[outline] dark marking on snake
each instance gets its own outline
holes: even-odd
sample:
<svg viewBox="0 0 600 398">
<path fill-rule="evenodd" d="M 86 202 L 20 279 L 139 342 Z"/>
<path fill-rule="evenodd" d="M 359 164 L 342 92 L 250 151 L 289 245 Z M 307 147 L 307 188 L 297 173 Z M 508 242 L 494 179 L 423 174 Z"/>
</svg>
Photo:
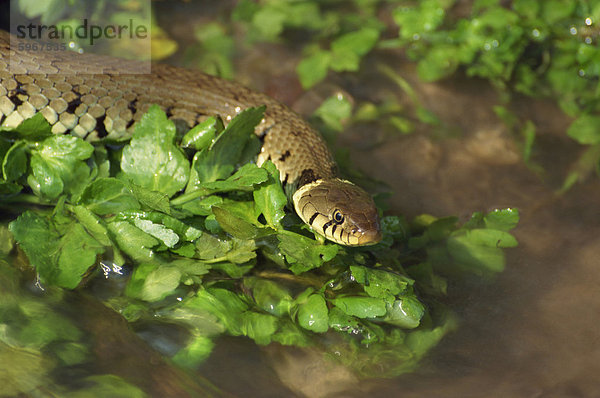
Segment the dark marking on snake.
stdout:
<svg viewBox="0 0 600 398">
<path fill-rule="evenodd" d="M 77 107 L 82 104 L 81 97 L 82 96 L 79 96 L 67 103 L 67 107 L 66 112 L 72 114 L 74 114 Z"/>
<path fill-rule="evenodd" d="M 333 221 L 329 221 L 323 225 L 323 234 L 325 234 L 328 227 L 329 228 L 333 223 Z"/>
<path fill-rule="evenodd" d="M 301 174 L 300 177 L 299 182 L 299 186 L 300 186 L 313 182 L 317 180 L 317 177 L 312 169 L 304 169 Z"/>
<path fill-rule="evenodd" d="M 285 150 L 287 151 L 280 156 L 279 160 L 283 162 L 284 161 L 288 158 L 291 154 L 289 150 Z"/>
<path fill-rule="evenodd" d="M 337 229 L 338 225 L 336 224 L 334 224 L 332 230 L 332 236 L 334 236 L 335 232 Z"/>
<path fill-rule="evenodd" d="M 313 226 L 312 225 L 314 221 L 317 217 L 320 214 L 317 212 L 314 213 L 316 214 L 313 214 L 309 220 L 309 225 Z"/>
<path fill-rule="evenodd" d="M 104 114 L 96 119 L 96 128 L 97 134 L 99 138 L 103 138 L 107 136 L 108 135 L 108 131 L 106 129 L 105 124 L 106 114 Z"/>
</svg>

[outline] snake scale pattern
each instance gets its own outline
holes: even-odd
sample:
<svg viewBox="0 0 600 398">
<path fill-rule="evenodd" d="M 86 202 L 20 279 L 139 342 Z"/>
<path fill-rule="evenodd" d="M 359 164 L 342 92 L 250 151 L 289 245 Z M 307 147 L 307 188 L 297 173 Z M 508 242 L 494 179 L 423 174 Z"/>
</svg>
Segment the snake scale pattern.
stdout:
<svg viewBox="0 0 600 398">
<path fill-rule="evenodd" d="M 0 30 L 0 125 L 13 127 L 38 112 L 42 113 L 56 134 L 71 133 L 89 141 L 124 139 L 132 133 L 136 123 L 152 104 L 158 104 L 177 125 L 192 127 L 209 116 L 219 115 L 226 124 L 237 114 L 248 107 L 266 105 L 265 116 L 255 131 L 263 145 L 257 161 L 259 165 L 269 159 L 275 164 L 285 185 L 295 187 L 292 198 L 295 210 L 303 221 L 318 233 L 333 241 L 345 245 L 365 245 L 377 243 L 381 238 L 378 214 L 372 199 L 363 189 L 338 177 L 336 164 L 321 135 L 297 114 L 284 105 L 263 94 L 254 92 L 238 84 L 195 71 L 159 64 L 152 65 L 152 74 L 133 74 L 127 73 L 140 67 L 139 62 L 89 54 L 79 54 L 68 51 L 24 51 L 15 46 L 19 40 Z"/>
</svg>

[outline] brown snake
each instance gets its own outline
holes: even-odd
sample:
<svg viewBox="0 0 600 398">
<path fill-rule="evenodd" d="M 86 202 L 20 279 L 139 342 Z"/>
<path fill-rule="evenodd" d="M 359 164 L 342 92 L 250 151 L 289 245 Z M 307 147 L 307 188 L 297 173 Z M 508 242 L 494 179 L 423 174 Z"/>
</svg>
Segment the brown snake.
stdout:
<svg viewBox="0 0 600 398">
<path fill-rule="evenodd" d="M 235 83 L 194 71 L 161 64 L 152 65 L 152 74 L 129 74 L 139 63 L 116 58 L 63 51 L 27 51 L 18 49 L 7 32 L 0 31 L 0 125 L 13 127 L 38 112 L 42 113 L 56 134 L 71 133 L 89 141 L 124 138 L 131 134 L 136 123 L 152 104 L 158 104 L 172 120 L 192 127 L 208 116 L 219 115 L 226 123 L 239 112 L 249 107 L 266 105 L 265 115 L 255 132 L 263 143 L 257 164 L 270 160 L 275 164 L 285 185 L 295 188 L 292 198 L 295 210 L 302 220 L 318 233 L 335 242 L 351 246 L 375 244 L 381 239 L 380 225 L 377 211 L 371 196 L 359 187 L 337 176 L 337 166 L 321 135 L 297 114 L 284 105 L 263 94 L 253 92 Z"/>
</svg>

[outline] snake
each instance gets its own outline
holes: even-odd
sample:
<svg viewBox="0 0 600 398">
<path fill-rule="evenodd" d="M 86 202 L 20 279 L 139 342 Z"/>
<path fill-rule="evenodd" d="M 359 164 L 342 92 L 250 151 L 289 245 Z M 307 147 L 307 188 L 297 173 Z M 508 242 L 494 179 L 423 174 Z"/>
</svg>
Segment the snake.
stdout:
<svg viewBox="0 0 600 398">
<path fill-rule="evenodd" d="M 382 239 L 381 224 L 377 208 L 371 196 L 364 189 L 340 176 L 339 169 L 326 143 L 319 132 L 289 107 L 264 94 L 253 91 L 237 83 L 189 69 L 154 62 L 148 73 L 131 73 L 148 67 L 148 63 L 86 53 L 80 54 L 73 51 L 36 51 L 5 31 L 0 31 L 0 126 L 13 127 L 40 112 L 51 126 L 53 134 L 72 134 L 90 142 L 99 141 L 112 142 L 126 139 L 132 135 L 138 121 L 153 104 L 159 105 L 171 120 L 179 126 L 190 128 L 212 116 L 219 116 L 226 124 L 242 111 L 251 107 L 266 106 L 262 120 L 254 130 L 261 142 L 261 148 L 256 162 L 259 167 L 269 159 L 277 167 L 283 187 L 290 187 L 288 193 L 296 213 L 314 232 L 334 242 L 348 246 L 360 246 L 376 244 Z"/>
</svg>

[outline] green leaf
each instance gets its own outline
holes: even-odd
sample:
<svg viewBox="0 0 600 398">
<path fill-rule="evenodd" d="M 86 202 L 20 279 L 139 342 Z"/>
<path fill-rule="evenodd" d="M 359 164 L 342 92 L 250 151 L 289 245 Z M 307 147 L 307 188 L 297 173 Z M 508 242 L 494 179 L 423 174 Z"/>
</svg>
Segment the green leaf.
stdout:
<svg viewBox="0 0 600 398">
<path fill-rule="evenodd" d="M 133 259 L 140 262 L 149 261 L 154 260 L 154 253 L 151 249 L 160 243 L 155 238 L 126 221 L 115 221 L 107 224 L 107 228 L 120 249 Z"/>
<path fill-rule="evenodd" d="M 223 230 L 235 237 L 241 239 L 253 239 L 261 235 L 260 229 L 249 222 L 237 216 L 227 209 L 220 206 L 212 206 L 212 211 L 216 219 Z"/>
<path fill-rule="evenodd" d="M 136 184 L 130 184 L 130 188 L 132 192 L 143 208 L 150 210 L 155 210 L 167 214 L 171 213 L 169 198 L 166 194 L 160 192 L 147 189 Z"/>
<path fill-rule="evenodd" d="M 265 218 L 269 226 L 275 229 L 281 228 L 280 222 L 285 215 L 284 207 L 287 203 L 287 198 L 281 186 L 279 176 L 279 172 L 272 162 L 266 161 L 261 167 L 268 172 L 268 180 L 253 192 L 254 199 L 257 209 Z"/>
<path fill-rule="evenodd" d="M 41 113 L 37 113 L 32 117 L 23 121 L 20 125 L 15 128 L 9 128 L 0 126 L 0 135 L 10 138 L 15 139 L 40 140 L 52 136 L 50 123 L 49 124 Z"/>
<path fill-rule="evenodd" d="M 129 144 L 123 148 L 121 163 L 123 177 L 130 180 L 134 183 L 150 190 L 162 192 L 170 197 L 185 187 L 189 177 L 190 167 L 189 162 L 179 148 L 174 145 L 175 127 L 174 123 L 167 118 L 165 113 L 157 106 L 152 106 L 136 126 L 135 132 Z"/>
<path fill-rule="evenodd" d="M 55 264 L 59 249 L 59 240 L 60 236 L 56 230 L 52 228 L 47 218 L 30 211 L 25 211 L 14 221 L 9 224 L 9 229 L 13 235 L 15 240 L 26 254 L 30 261 L 42 278 L 52 280 L 57 272 Z"/>
<path fill-rule="evenodd" d="M 84 160 L 89 159 L 94 150 L 90 144 L 77 137 L 69 136 L 53 136 L 41 142 L 36 149 L 31 151 L 31 159 L 30 163 L 32 171 L 28 178 L 28 182 L 35 193 L 49 199 L 54 199 L 63 192 L 74 194 L 80 193 L 87 182 L 90 170 Z"/>
<path fill-rule="evenodd" d="M 54 227 L 47 219 L 28 210 L 9 225 L 10 230 L 16 240 L 25 252 L 44 283 L 72 289 L 78 285 L 89 268 L 95 264 L 97 255 L 104 251 L 104 247 L 87 233 L 79 223 L 70 223 L 61 237 Z"/>
<path fill-rule="evenodd" d="M 267 180 L 268 176 L 267 172 L 263 169 L 257 167 L 255 164 L 250 163 L 243 166 L 234 174 L 225 180 L 202 183 L 200 187 L 209 191 L 212 193 L 234 191 L 252 191 L 253 187 Z"/>
<path fill-rule="evenodd" d="M 383 320 L 388 323 L 406 329 L 412 329 L 418 327 L 422 318 L 425 313 L 425 308 L 422 303 L 417 300 L 415 296 L 404 296 L 390 304 L 391 303 L 386 304 L 387 313 Z"/>
<path fill-rule="evenodd" d="M 371 28 L 363 28 L 357 31 L 345 34 L 335 39 L 331 44 L 331 48 L 334 53 L 348 51 L 346 52 L 351 52 L 359 56 L 362 56 L 368 53 L 375 45 L 379 36 L 379 32 L 375 29 Z"/>
<path fill-rule="evenodd" d="M 248 108 L 235 117 L 218 137 L 210 148 L 196 154 L 194 158 L 192 167 L 197 176 L 197 182 L 190 181 L 191 186 L 185 190 L 190 191 L 196 189 L 199 183 L 211 182 L 229 177 L 233 171 L 236 163 L 237 163 L 248 140 L 253 133 L 255 128 L 262 120 L 265 106 L 256 108 Z"/>
<path fill-rule="evenodd" d="M 89 235 L 79 223 L 73 223 L 64 235 L 60 239 L 58 259 L 58 274 L 47 282 L 66 288 L 73 289 L 78 286 L 88 269 L 96 263 L 97 255 L 104 252 L 104 247 L 99 242 Z"/>
<path fill-rule="evenodd" d="M 222 122 L 218 119 L 214 117 L 210 117 L 194 127 L 185 134 L 180 145 L 184 148 L 190 148 L 201 151 L 209 147 L 217 134 L 223 130 Z"/>
<path fill-rule="evenodd" d="M 301 327 L 316 333 L 323 333 L 327 331 L 329 327 L 327 306 L 324 298 L 322 294 L 315 293 L 308 296 L 305 302 L 299 304 L 298 313 L 298 322 Z"/>
<path fill-rule="evenodd" d="M 356 282 L 362 284 L 365 291 L 370 297 L 383 298 L 389 301 L 393 301 L 394 297 L 406 291 L 407 287 L 415 282 L 405 276 L 382 270 L 372 269 L 362 266 L 350 266 L 350 269 Z"/>
<path fill-rule="evenodd" d="M 115 178 L 98 178 L 88 185 L 84 190 L 80 199 L 82 204 L 95 213 L 99 215 L 113 214 L 120 211 L 131 210 L 136 210 L 140 208 L 140 204 L 131 190 L 126 183 Z"/>
<path fill-rule="evenodd" d="M 518 209 L 512 208 L 508 208 L 504 209 L 497 209 L 492 211 L 484 216 L 484 220 L 486 228 L 498 230 L 503 231 L 509 231 L 516 227 L 519 220 L 519 213 Z"/>
<path fill-rule="evenodd" d="M 327 126 L 335 131 L 342 131 L 345 123 L 350 117 L 352 113 L 352 105 L 345 95 L 338 94 L 327 98 L 319 107 L 314 114 L 323 120 L 323 121 Z"/>
<path fill-rule="evenodd" d="M 283 231 L 277 235 L 280 242 L 278 247 L 285 256 L 287 262 L 291 264 L 290 269 L 294 274 L 298 275 L 311 269 L 320 267 L 324 263 L 334 258 L 338 251 L 339 246 L 334 244 L 322 244 L 312 239 L 287 231 Z"/>
<path fill-rule="evenodd" d="M 27 170 L 27 147 L 23 141 L 18 141 L 7 151 L 2 163 L 2 170 L 5 180 L 10 181 L 14 181 L 20 178 Z"/>
<path fill-rule="evenodd" d="M 161 224 L 158 224 L 146 219 L 136 218 L 132 220 L 134 225 L 141 230 L 154 237 L 161 241 L 166 247 L 173 248 L 179 241 L 179 237 L 172 229 L 168 228 Z"/>
<path fill-rule="evenodd" d="M 172 359 L 178 366 L 194 369 L 208 358 L 214 347 L 214 342 L 208 337 L 203 336 L 194 336 L 193 340 L 189 344 L 179 351 L 177 353 Z"/>
<path fill-rule="evenodd" d="M 108 231 L 100 219 L 93 213 L 87 208 L 83 206 L 73 206 L 71 210 L 77 219 L 81 224 L 88 232 L 95 239 L 104 246 L 112 246 L 112 242 L 108 234 Z"/>
<path fill-rule="evenodd" d="M 383 299 L 371 297 L 349 296 L 339 297 L 332 300 L 332 303 L 341 310 L 348 315 L 360 318 L 373 318 L 383 316 L 386 314 L 386 304 Z"/>
<path fill-rule="evenodd" d="M 112 374 L 104 374 L 102 375 L 96 375 L 87 377 L 81 380 L 83 385 L 87 387 L 69 393 L 66 397 L 71 398 L 111 397 L 118 398 L 145 398 L 148 396 L 140 388 L 127 382 L 120 377 Z"/>
<path fill-rule="evenodd" d="M 244 286 L 252 291 L 252 297 L 258 306 L 263 310 L 279 317 L 286 314 L 289 314 L 291 307 L 293 301 L 288 291 L 278 284 L 272 281 L 258 278 L 256 277 L 249 277 L 244 279 Z"/>
<path fill-rule="evenodd" d="M 146 275 L 140 293 L 139 298 L 146 301 L 158 301 L 170 294 L 178 287 L 182 275 L 180 270 L 176 267 L 163 265 L 154 269 Z"/>
<path fill-rule="evenodd" d="M 326 51 L 320 50 L 302 59 L 299 63 L 296 69 L 299 78 L 303 88 L 308 89 L 325 78 L 331 62 L 331 54 Z"/>
<path fill-rule="evenodd" d="M 244 314 L 242 321 L 241 330 L 242 334 L 252 338 L 257 344 L 264 345 L 271 343 L 271 336 L 276 332 L 277 328 L 278 319 L 272 315 L 249 311 Z"/>
<path fill-rule="evenodd" d="M 600 143 L 600 129 L 597 127 L 600 126 L 600 116 L 592 115 L 583 115 L 574 121 L 568 128 L 567 133 L 573 139 L 582 144 L 593 145 Z"/>
</svg>

